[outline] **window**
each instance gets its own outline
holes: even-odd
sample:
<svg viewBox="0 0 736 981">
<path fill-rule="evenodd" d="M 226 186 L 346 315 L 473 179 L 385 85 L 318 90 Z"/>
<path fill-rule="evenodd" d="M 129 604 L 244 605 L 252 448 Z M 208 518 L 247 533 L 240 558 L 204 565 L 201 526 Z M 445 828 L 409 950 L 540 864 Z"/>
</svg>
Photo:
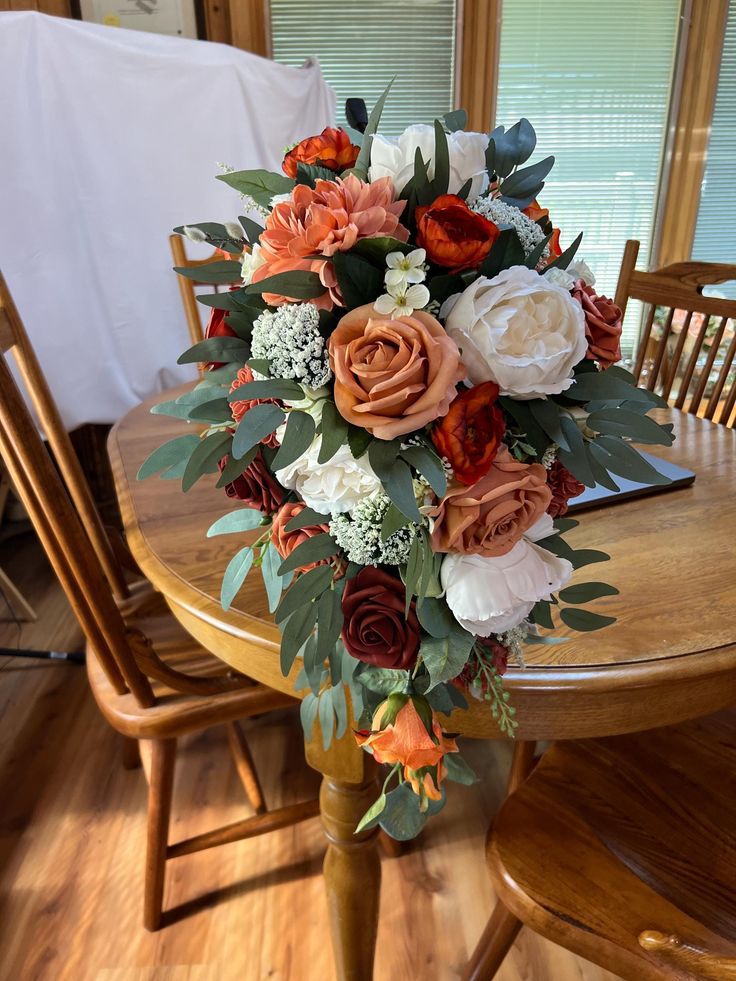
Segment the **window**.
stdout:
<svg viewBox="0 0 736 981">
<path fill-rule="evenodd" d="M 453 108 L 454 94 L 456 0 L 339 0 L 270 0 L 273 58 L 281 63 L 298 66 L 309 56 L 318 56 L 325 78 L 337 93 L 337 119 L 342 120 L 345 100 L 349 97 L 364 97 L 369 110 L 394 75 L 396 79 L 382 117 L 381 132 L 395 136 L 411 123 L 428 122 Z"/>
<path fill-rule="evenodd" d="M 734 169 L 736 165 L 736 0 L 731 0 L 730 4 L 715 105 L 692 254 L 694 259 L 719 262 L 736 262 L 736 196 L 733 189 Z M 736 298 L 736 284 L 730 283 L 713 288 L 720 294 Z"/>
<path fill-rule="evenodd" d="M 554 153 L 557 161 L 540 199 L 562 231 L 562 246 L 569 245 L 580 231 L 585 232 L 580 252 L 596 274 L 598 291 L 613 296 L 625 242 L 629 237 L 642 241 L 641 256 L 645 263 L 652 239 L 680 11 L 680 0 L 619 0 L 605 5 L 591 0 L 570 0 L 553 4 L 546 0 L 504 0 L 496 123 L 508 126 L 524 115 L 534 124 L 538 137 L 536 159 Z M 638 318 L 633 303 L 625 321 L 622 348 L 630 356 L 638 331 Z"/>
</svg>

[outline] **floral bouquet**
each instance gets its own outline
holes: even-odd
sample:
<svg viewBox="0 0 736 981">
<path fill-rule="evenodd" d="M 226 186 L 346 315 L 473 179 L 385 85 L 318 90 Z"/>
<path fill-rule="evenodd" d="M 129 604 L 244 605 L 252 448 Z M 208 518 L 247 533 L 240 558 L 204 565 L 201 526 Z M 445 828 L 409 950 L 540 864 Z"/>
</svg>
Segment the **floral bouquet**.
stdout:
<svg viewBox="0 0 736 981">
<path fill-rule="evenodd" d="M 410 838 L 444 802 L 444 778 L 469 783 L 475 778 L 440 721 L 472 696 L 487 701 L 502 733 L 514 735 L 514 710 L 501 680 L 509 660 L 522 666 L 522 645 L 546 641 L 539 628 L 553 628 L 553 610 L 569 630 L 593 631 L 614 621 L 580 606 L 618 590 L 600 581 L 568 585 L 575 568 L 609 558 L 604 552 L 572 549 L 561 535 L 577 523 L 564 517 L 569 500 L 596 483 L 616 490 L 615 475 L 651 483 L 666 482 L 629 443 L 671 444 L 671 431 L 646 416 L 662 399 L 636 387 L 620 360 L 621 313 L 612 301 L 595 293 L 593 272 L 576 256 L 582 235 L 562 252 L 559 232 L 538 199 L 555 158 L 525 165 L 535 149 L 536 135 L 527 119 L 488 134 L 463 131 L 466 115 L 461 109 L 390 140 L 377 132 L 385 93 L 369 116 L 362 100 L 347 100 L 347 128 L 329 128 L 288 150 L 281 175 L 260 170 L 223 173 L 219 178 L 242 194 L 248 214 L 235 223 L 187 225 L 175 230 L 221 251 L 223 260 L 178 273 L 232 288 L 198 299 L 213 309 L 204 340 L 183 354 L 179 363 L 205 362 L 207 370 L 191 392 L 154 408 L 206 426 L 171 441 L 151 454 L 138 476 L 181 477 L 186 492 L 202 474 L 219 472 L 218 487 L 243 504 L 211 526 L 208 535 L 252 532 L 224 571 L 221 599 L 227 610 L 252 568 L 260 569 L 271 609 L 282 632 L 281 667 L 286 675 L 298 659 L 302 724 L 309 735 L 317 717 L 325 747 L 352 723 L 358 743 L 389 769 L 379 798 L 358 827 L 380 824 L 393 837 Z"/>
</svg>

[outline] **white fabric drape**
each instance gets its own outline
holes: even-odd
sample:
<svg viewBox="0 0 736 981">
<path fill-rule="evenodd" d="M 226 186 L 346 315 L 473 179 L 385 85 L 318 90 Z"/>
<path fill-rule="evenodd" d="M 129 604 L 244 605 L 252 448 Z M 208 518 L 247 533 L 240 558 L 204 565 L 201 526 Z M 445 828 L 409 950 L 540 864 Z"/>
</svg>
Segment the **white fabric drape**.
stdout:
<svg viewBox="0 0 736 981">
<path fill-rule="evenodd" d="M 140 400 L 193 376 L 191 367 L 176 368 L 176 358 L 189 342 L 167 237 L 175 225 L 206 220 L 235 220 L 243 207 L 236 193 L 215 178 L 219 161 L 238 169 L 261 167 L 279 170 L 284 148 L 334 122 L 334 96 L 316 65 L 295 70 L 225 45 L 110 28 L 26 12 L 0 14 L 0 263 L 69 430 L 85 422 L 113 422 Z"/>
</svg>

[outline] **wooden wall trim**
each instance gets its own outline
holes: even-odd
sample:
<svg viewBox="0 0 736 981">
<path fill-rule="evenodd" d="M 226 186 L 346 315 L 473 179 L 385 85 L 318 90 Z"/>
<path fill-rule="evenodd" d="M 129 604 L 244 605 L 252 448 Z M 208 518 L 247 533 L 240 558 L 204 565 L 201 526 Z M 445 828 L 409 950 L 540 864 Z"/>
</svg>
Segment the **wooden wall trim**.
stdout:
<svg viewBox="0 0 736 981">
<path fill-rule="evenodd" d="M 728 0 L 692 0 L 684 9 L 683 39 L 684 49 L 678 56 L 683 59 L 680 90 L 671 124 L 670 157 L 653 265 L 659 266 L 690 259 L 700 199 L 700 190 L 705 168 L 720 67 L 728 9 Z"/>
<path fill-rule="evenodd" d="M 268 0 L 229 0 L 229 15 L 232 45 L 264 57 L 271 57 L 271 46 L 270 13 Z"/>
<path fill-rule="evenodd" d="M 456 101 L 457 106 L 466 109 L 468 116 L 468 128 L 477 131 L 489 131 L 495 120 L 499 57 L 502 0 L 459 0 L 458 28 L 460 59 Z"/>
</svg>

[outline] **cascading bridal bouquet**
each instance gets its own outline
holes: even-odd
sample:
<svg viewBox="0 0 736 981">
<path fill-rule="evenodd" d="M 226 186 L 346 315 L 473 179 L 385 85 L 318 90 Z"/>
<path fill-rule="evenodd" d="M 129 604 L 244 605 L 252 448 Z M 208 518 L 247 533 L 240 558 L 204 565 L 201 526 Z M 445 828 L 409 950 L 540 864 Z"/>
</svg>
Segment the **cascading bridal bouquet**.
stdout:
<svg viewBox="0 0 736 981">
<path fill-rule="evenodd" d="M 523 643 L 544 641 L 539 628 L 553 628 L 552 609 L 569 630 L 595 630 L 614 621 L 579 606 L 618 591 L 601 581 L 568 584 L 575 568 L 609 558 L 604 552 L 572 549 L 561 535 L 577 523 L 564 517 L 569 499 L 596 482 L 617 490 L 613 474 L 653 483 L 665 481 L 629 443 L 671 444 L 671 431 L 646 416 L 662 400 L 636 387 L 620 360 L 621 313 L 612 301 L 595 293 L 593 273 L 576 255 L 582 235 L 561 252 L 559 232 L 537 200 L 554 157 L 523 167 L 535 149 L 536 136 L 528 120 L 485 134 L 462 131 L 467 115 L 459 110 L 390 139 L 377 133 L 385 92 L 369 116 L 361 99 L 346 103 L 347 128 L 328 128 L 287 152 L 281 175 L 260 170 L 224 173 L 219 178 L 241 193 L 249 216 L 236 223 L 188 225 L 175 230 L 216 247 L 225 257 L 193 272 L 198 280 L 237 286 L 199 300 L 213 309 L 204 341 L 184 353 L 179 363 L 205 362 L 208 370 L 193 391 L 153 409 L 206 425 L 203 431 L 178 437 L 152 453 L 138 476 L 181 477 L 186 492 L 202 474 L 221 471 L 216 485 L 244 505 L 216 522 L 207 534 L 252 533 L 226 567 L 221 604 L 228 609 L 252 567 L 260 568 L 271 609 L 282 632 L 281 665 L 285 675 L 300 658 L 301 718 L 308 734 L 318 717 L 324 744 L 345 734 L 352 711 L 357 742 L 389 769 L 381 794 L 359 826 L 379 823 L 394 838 L 412 837 L 445 800 L 444 778 L 470 783 L 474 776 L 438 720 L 473 696 L 486 700 L 502 732 L 513 736 L 515 714 L 501 681 L 509 658 L 520 663 Z"/>
</svg>

